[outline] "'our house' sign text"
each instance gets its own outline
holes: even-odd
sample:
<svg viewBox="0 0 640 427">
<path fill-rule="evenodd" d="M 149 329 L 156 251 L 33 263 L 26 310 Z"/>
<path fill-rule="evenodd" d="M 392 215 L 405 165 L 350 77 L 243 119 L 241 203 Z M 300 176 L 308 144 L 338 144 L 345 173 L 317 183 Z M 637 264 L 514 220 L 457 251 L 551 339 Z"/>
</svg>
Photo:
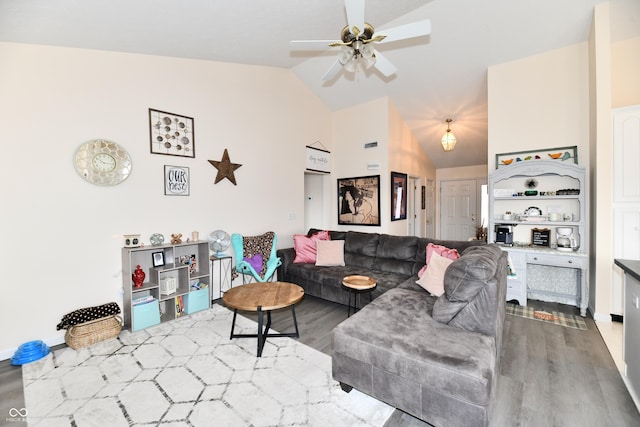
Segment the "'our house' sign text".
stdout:
<svg viewBox="0 0 640 427">
<path fill-rule="evenodd" d="M 309 171 L 325 173 L 330 173 L 330 157 L 331 153 L 327 150 L 323 150 L 310 146 L 306 146 L 306 169 Z"/>
</svg>

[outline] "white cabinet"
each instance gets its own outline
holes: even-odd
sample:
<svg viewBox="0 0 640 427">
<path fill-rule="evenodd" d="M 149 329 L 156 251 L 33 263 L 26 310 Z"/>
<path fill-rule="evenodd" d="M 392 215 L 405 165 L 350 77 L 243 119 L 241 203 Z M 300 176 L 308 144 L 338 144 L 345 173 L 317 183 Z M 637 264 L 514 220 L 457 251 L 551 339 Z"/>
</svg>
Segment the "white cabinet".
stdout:
<svg viewBox="0 0 640 427">
<path fill-rule="evenodd" d="M 640 162 L 640 106 L 632 106 L 613 110 L 613 228 L 612 232 L 613 240 L 613 258 L 630 259 L 640 259 L 640 170 L 638 166 Z M 622 315 L 624 303 L 623 294 L 623 273 L 618 269 L 612 269 L 612 300 L 611 315 Z"/>
<path fill-rule="evenodd" d="M 134 332 L 156 324 L 209 308 L 211 303 L 211 284 L 208 242 L 200 241 L 181 244 L 152 246 L 122 249 L 124 305 L 124 326 Z M 143 286 L 135 287 L 132 276 L 138 265 L 145 274 Z"/>
<path fill-rule="evenodd" d="M 503 246 L 504 250 L 509 252 L 517 278 L 508 279 L 507 300 L 515 299 L 522 305 L 526 305 L 526 298 L 534 292 L 537 299 L 574 304 L 580 308 L 581 315 L 585 316 L 588 303 L 588 276 L 587 189 L 584 167 L 558 160 L 531 160 L 514 163 L 501 168 L 489 175 L 489 213 L 488 242 L 496 242 L 496 227 L 510 226 L 513 230 L 513 246 Z M 569 252 L 557 247 L 556 227 L 572 227 L 578 246 Z M 567 284 L 557 283 L 564 272 L 569 272 Z M 536 266 L 550 267 L 547 272 L 541 271 Z M 541 275 L 545 275 L 544 280 L 538 280 Z"/>
<path fill-rule="evenodd" d="M 507 290 L 506 301 L 517 301 L 520 306 L 527 306 L 527 287 L 526 274 L 527 270 L 526 265 L 526 256 L 525 252 L 511 251 L 504 247 L 504 251 L 508 251 L 510 271 L 508 271 L 507 284 Z"/>
<path fill-rule="evenodd" d="M 640 334 L 637 333 L 640 328 L 640 261 L 636 260 L 614 259 L 615 265 L 621 268 L 624 273 L 624 296 L 625 300 L 624 307 L 623 338 L 623 358 L 625 365 L 624 372 L 625 382 L 637 406 L 640 401 L 640 359 Z"/>
</svg>

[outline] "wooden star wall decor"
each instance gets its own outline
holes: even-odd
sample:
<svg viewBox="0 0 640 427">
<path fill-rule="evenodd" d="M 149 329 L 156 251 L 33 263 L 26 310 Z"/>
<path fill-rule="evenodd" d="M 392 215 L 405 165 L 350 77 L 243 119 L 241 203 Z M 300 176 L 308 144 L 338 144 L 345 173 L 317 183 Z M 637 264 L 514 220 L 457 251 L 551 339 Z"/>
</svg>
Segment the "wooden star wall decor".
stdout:
<svg viewBox="0 0 640 427">
<path fill-rule="evenodd" d="M 235 170 L 243 165 L 232 163 L 231 164 L 227 149 L 225 149 L 221 161 L 209 160 L 207 161 L 218 170 L 216 178 L 214 184 L 216 184 L 225 178 L 226 178 L 230 181 L 235 185 L 237 185 L 234 174 Z"/>
</svg>

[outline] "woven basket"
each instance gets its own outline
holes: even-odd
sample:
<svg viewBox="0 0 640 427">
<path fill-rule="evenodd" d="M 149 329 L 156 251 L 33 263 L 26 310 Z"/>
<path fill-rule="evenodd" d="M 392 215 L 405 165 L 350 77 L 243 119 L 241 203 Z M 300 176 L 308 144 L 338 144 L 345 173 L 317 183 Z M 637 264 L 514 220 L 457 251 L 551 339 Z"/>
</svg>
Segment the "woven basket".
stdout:
<svg viewBox="0 0 640 427">
<path fill-rule="evenodd" d="M 122 320 L 120 316 L 113 315 L 86 322 L 69 327 L 65 334 L 65 341 L 68 346 L 74 349 L 84 348 L 97 343 L 117 337 L 122 329 Z"/>
</svg>

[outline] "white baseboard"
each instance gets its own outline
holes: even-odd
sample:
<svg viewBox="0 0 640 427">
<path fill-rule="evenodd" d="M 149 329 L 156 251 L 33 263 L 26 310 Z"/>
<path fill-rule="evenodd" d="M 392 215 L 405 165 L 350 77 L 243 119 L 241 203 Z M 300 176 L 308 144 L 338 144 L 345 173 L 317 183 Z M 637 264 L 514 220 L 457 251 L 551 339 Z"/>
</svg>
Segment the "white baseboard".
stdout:
<svg viewBox="0 0 640 427">
<path fill-rule="evenodd" d="M 625 372 L 625 373 L 622 377 L 623 381 L 625 384 L 638 410 L 640 411 L 640 398 L 636 393 L 632 385 L 628 379 Z M 625 370 L 626 372 L 626 364 L 625 366 Z"/>
<path fill-rule="evenodd" d="M 65 343 L 64 336 L 58 336 L 45 339 L 42 340 L 46 345 L 50 347 L 58 345 Z M 16 351 L 17 351 L 18 347 L 13 348 L 5 349 L 0 350 L 0 361 L 3 361 L 12 358 Z"/>
<path fill-rule="evenodd" d="M 609 315 L 611 314 L 595 312 L 593 317 L 594 321 L 601 322 L 611 322 L 611 316 Z"/>
</svg>

